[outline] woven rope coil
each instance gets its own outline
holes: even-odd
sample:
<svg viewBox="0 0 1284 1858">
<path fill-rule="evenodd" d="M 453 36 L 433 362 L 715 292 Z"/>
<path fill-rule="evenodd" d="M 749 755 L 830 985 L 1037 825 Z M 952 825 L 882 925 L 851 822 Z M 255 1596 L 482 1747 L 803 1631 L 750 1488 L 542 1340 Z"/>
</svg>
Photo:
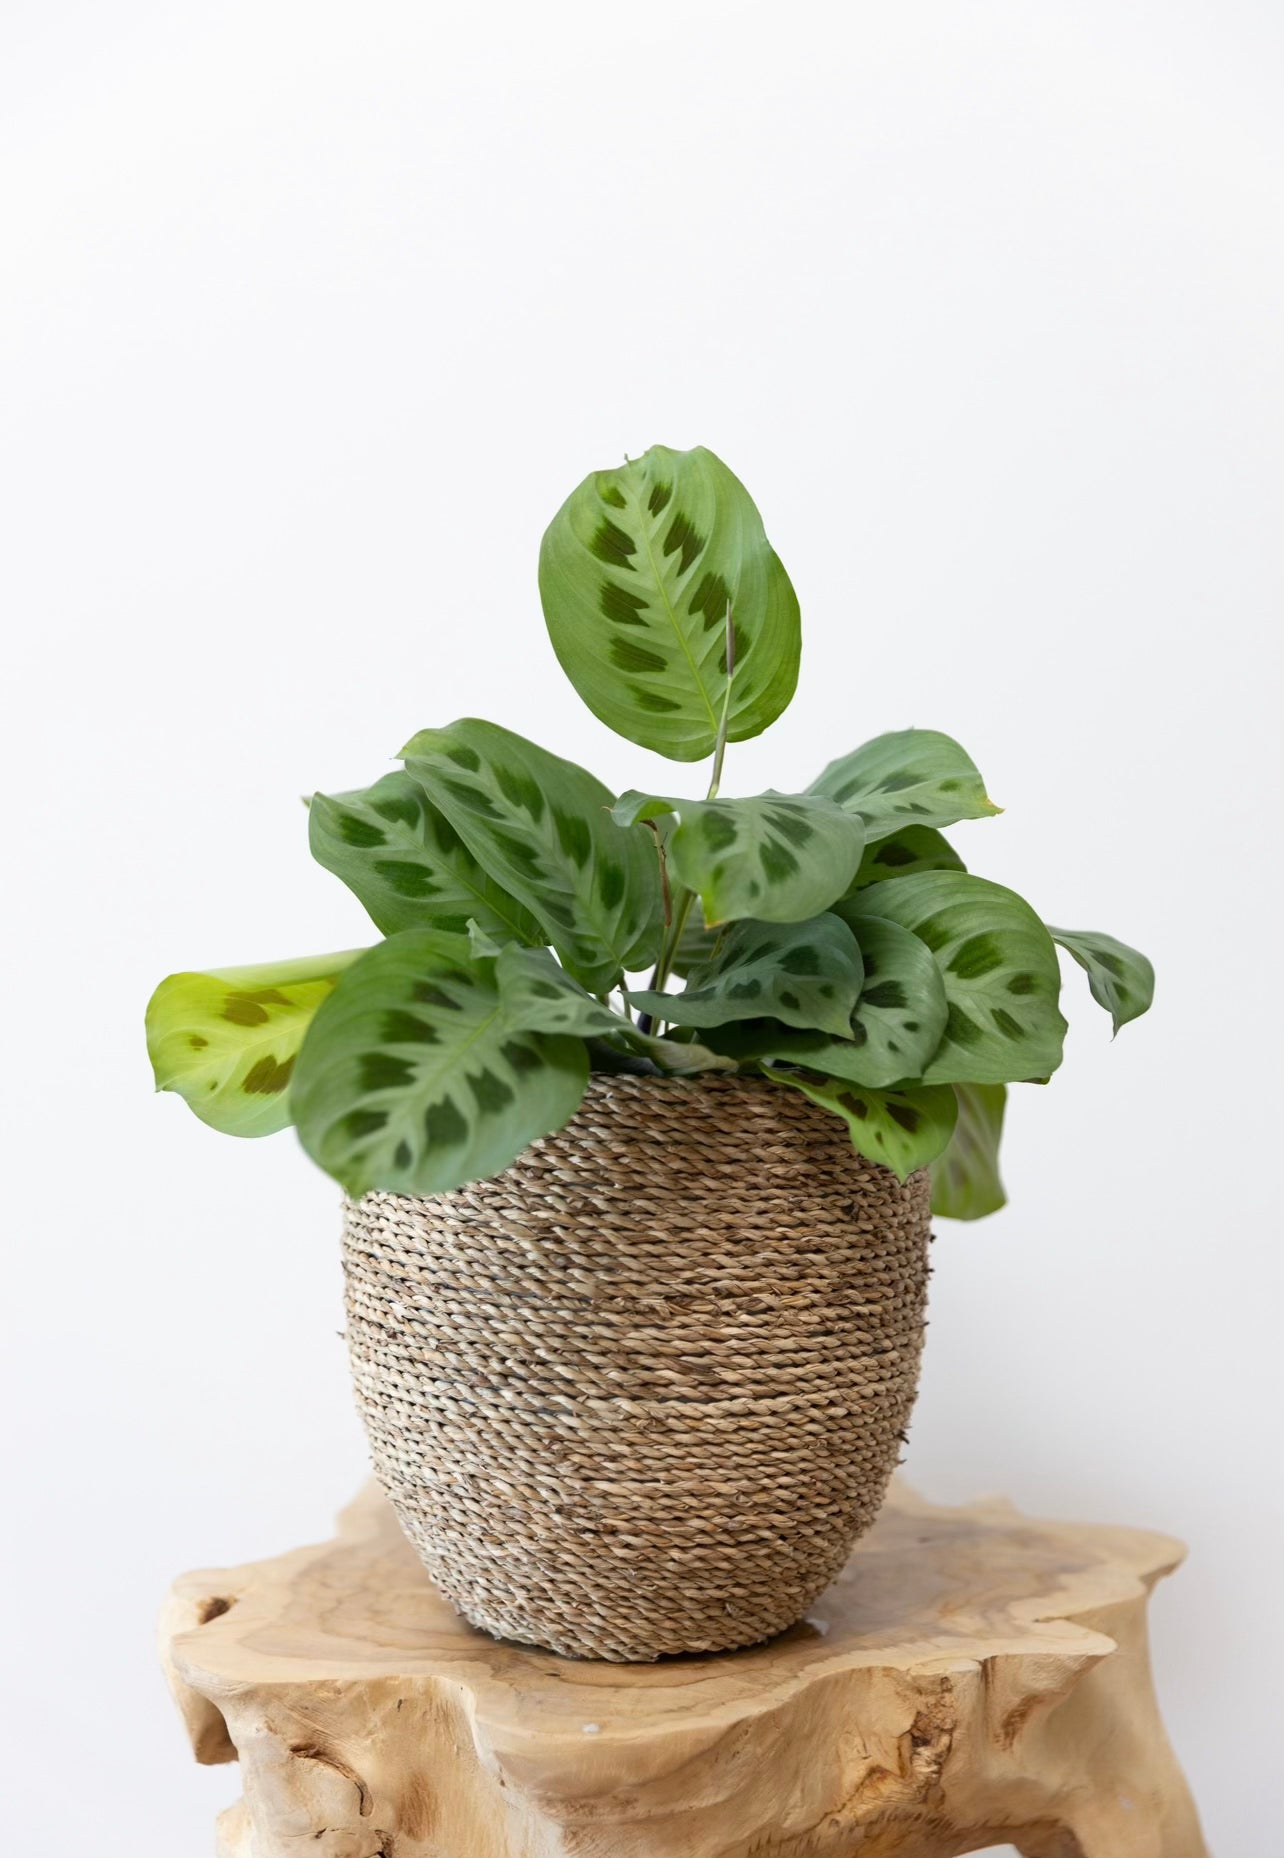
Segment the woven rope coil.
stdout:
<svg viewBox="0 0 1284 1858">
<path fill-rule="evenodd" d="M 915 1396 L 922 1338 L 929 1208 L 925 1173 L 905 1183 L 853 1152 L 842 1122 L 795 1091 L 760 1080 L 593 1076 L 582 1107 L 565 1129 L 532 1145 L 502 1176 L 425 1200 L 376 1192 L 346 1208 L 344 1248 L 349 1345 L 357 1396 L 379 1478 L 435 1583 L 473 1623 L 494 1634 L 585 1657 L 630 1661 L 752 1644 L 793 1624 L 835 1575 L 881 1503 Z"/>
</svg>

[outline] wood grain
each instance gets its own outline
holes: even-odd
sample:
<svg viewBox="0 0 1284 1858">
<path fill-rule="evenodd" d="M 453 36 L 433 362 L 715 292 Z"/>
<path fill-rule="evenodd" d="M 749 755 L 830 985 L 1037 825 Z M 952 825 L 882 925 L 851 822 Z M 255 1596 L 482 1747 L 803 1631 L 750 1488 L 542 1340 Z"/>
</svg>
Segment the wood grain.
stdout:
<svg viewBox="0 0 1284 1858">
<path fill-rule="evenodd" d="M 1145 1604 L 1152 1584 L 1182 1559 L 1178 1543 L 1138 1530 L 1031 1522 L 1000 1501 L 939 1509 L 900 1487 L 807 1621 L 760 1648 L 635 1666 L 579 1661 L 491 1639 L 467 1625 L 436 1592 L 373 1485 L 342 1515 L 336 1540 L 235 1570 L 187 1575 L 176 1584 L 162 1623 L 162 1653 L 199 1762 L 241 1760 L 245 1798 L 219 1821 L 220 1858 L 815 1858 L 945 1858 L 1009 1841 L 1030 1858 L 1207 1858 L 1194 1808 L 1157 1713 L 1147 1656 Z"/>
</svg>

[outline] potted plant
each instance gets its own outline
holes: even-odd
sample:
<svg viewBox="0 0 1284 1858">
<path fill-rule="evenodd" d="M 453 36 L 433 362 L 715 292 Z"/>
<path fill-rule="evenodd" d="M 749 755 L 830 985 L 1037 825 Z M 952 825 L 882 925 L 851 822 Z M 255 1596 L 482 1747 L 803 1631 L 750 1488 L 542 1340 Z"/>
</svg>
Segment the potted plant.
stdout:
<svg viewBox="0 0 1284 1858">
<path fill-rule="evenodd" d="M 661 448 L 584 480 L 550 523 L 538 574 L 547 627 L 562 667 L 595 715 L 620 734 L 677 762 L 712 762 L 703 796 L 609 791 L 588 772 L 500 726 L 471 719 L 421 731 L 402 750 L 403 767 L 360 791 L 312 798 L 311 852 L 356 893 L 383 939 L 364 951 L 253 968 L 170 975 L 151 998 L 146 1027 L 156 1078 L 216 1129 L 257 1136 L 294 1124 L 306 1151 L 344 1187 L 348 1332 L 357 1393 L 380 1480 L 440 1588 L 480 1627 L 569 1653 L 627 1660 L 751 1643 L 792 1624 L 833 1576 L 880 1503 L 914 1399 L 922 1334 L 929 1212 L 970 1220 L 1003 1204 L 996 1159 L 1008 1083 L 1048 1081 L 1063 1053 L 1057 942 L 1076 959 L 1117 1027 L 1148 1008 L 1154 978 L 1145 958 L 1104 934 L 1050 930 L 1020 896 L 967 870 L 942 829 L 997 813 L 969 756 L 948 736 L 914 728 L 882 736 L 829 764 L 802 794 L 722 795 L 725 748 L 762 731 L 791 701 L 800 657 L 799 605 L 748 492 L 712 452 Z"/>
</svg>

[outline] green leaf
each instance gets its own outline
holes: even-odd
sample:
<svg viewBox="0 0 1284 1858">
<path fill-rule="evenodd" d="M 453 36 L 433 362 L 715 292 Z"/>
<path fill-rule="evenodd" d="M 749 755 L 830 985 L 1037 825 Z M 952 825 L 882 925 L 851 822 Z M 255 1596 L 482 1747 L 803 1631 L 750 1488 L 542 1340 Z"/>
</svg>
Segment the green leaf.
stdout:
<svg viewBox="0 0 1284 1858">
<path fill-rule="evenodd" d="M 1002 1084 L 955 1084 L 959 1115 L 949 1145 L 932 1164 L 932 1211 L 939 1216 L 973 1221 L 1001 1209 L 1007 1198 L 998 1170 L 998 1156 L 1008 1089 Z"/>
<path fill-rule="evenodd" d="M 584 990 L 544 949 L 530 949 L 509 945 L 500 952 L 497 965 L 500 987 L 514 1024 L 525 1030 L 573 1035 L 586 1039 L 605 1039 L 644 1055 L 668 1072 L 685 1075 L 714 1070 L 735 1070 L 735 1061 L 694 1042 L 675 1042 L 641 1033 L 636 1026 Z"/>
<path fill-rule="evenodd" d="M 330 796 L 316 793 L 309 806 L 309 842 L 314 858 L 350 888 L 386 936 L 407 928 L 428 927 L 463 933 L 470 919 L 492 935 L 538 945 L 546 938 L 536 918 L 487 873 L 442 812 L 431 803 L 420 784 L 402 771 L 388 774 L 367 789 Z"/>
<path fill-rule="evenodd" d="M 375 1189 L 431 1195 L 500 1172 L 532 1141 L 563 1126 L 580 1103 L 589 1070 L 583 1040 L 524 1030 L 517 1022 L 493 960 L 473 958 L 465 939 L 427 930 L 407 930 L 369 951 L 346 974 L 313 1021 L 300 1058 L 293 1094 L 295 1121 L 305 1150 L 354 1197 Z"/>
<path fill-rule="evenodd" d="M 1125 1024 L 1145 1013 L 1153 1003 L 1154 969 L 1149 959 L 1135 949 L 1102 932 L 1078 931 L 1050 928 L 1050 933 L 1054 941 L 1067 950 L 1087 974 L 1092 998 L 1110 1013 L 1115 1034 Z"/>
<path fill-rule="evenodd" d="M 969 874 L 943 870 L 892 879 L 848 899 L 843 910 L 860 939 L 863 913 L 894 922 L 916 934 L 936 958 L 949 1004 L 945 1030 L 939 1049 L 920 1075 L 926 1083 L 1001 1082 L 1047 1077 L 1060 1064 L 1065 1024 L 1057 1005 L 1061 977 L 1051 937 L 1033 910 L 1014 892 Z"/>
<path fill-rule="evenodd" d="M 146 1010 L 146 1039 L 158 1089 L 178 1092 L 202 1121 L 225 1133 L 242 1136 L 265 1136 L 288 1126 L 292 1119 L 290 1085 L 296 1057 L 313 1014 L 332 991 L 341 973 L 362 954 L 357 950 L 300 960 L 204 972 L 170 974 L 155 990 Z"/>
<path fill-rule="evenodd" d="M 678 995 L 649 991 L 629 993 L 630 1004 L 656 1017 L 688 1027 L 714 1027 L 730 1021 L 768 1016 L 795 1027 L 826 1030 L 846 1037 L 862 981 L 861 952 L 850 929 L 836 915 L 822 914 L 804 923 L 737 922 L 726 932 L 713 959 L 693 972 L 685 990 Z"/>
<path fill-rule="evenodd" d="M 767 541 L 758 512 L 745 488 L 716 456 L 702 447 L 682 453 L 658 445 L 621 468 L 590 474 L 563 505 L 542 540 L 539 571 L 540 592 L 550 637 L 563 669 L 589 708 L 616 733 L 678 761 L 695 761 L 713 753 L 727 690 L 726 617 L 729 604 L 734 616 L 734 645 L 727 739 L 736 741 L 757 735 L 785 709 L 796 687 L 800 648 L 799 605 L 785 570 Z"/>
<path fill-rule="evenodd" d="M 873 1041 L 786 1026 L 775 1019 L 766 1018 L 711 1028 L 706 1035 L 709 1045 L 742 1064 L 782 1064 L 813 1071 L 867 1088 L 880 1089 L 893 1084 L 917 1083 L 920 1067 L 910 1063 L 902 1065 L 898 1056 L 889 1054 L 889 1041 L 884 1035 Z"/>
<path fill-rule="evenodd" d="M 408 768 L 492 879 L 530 911 L 568 969 L 593 993 L 610 989 L 625 969 L 636 971 L 650 964 L 657 954 L 662 915 L 658 857 L 650 834 L 625 832 L 611 817 L 612 794 L 587 771 L 494 724 L 468 719 L 416 735 L 403 751 Z"/>
<path fill-rule="evenodd" d="M 865 972 L 864 984 L 851 1020 L 849 1036 L 860 1052 L 861 1070 L 850 1074 L 873 1086 L 886 1086 L 922 1076 L 938 1048 L 947 1024 L 948 1005 L 944 983 L 931 952 L 915 934 L 897 923 L 866 915 L 857 922 L 858 936 Z"/>
<path fill-rule="evenodd" d="M 845 1118 L 854 1148 L 868 1159 L 889 1167 L 902 1182 L 917 1170 L 928 1165 L 945 1149 L 954 1126 L 956 1110 L 955 1092 L 947 1087 L 921 1087 L 881 1091 L 829 1079 L 812 1079 L 783 1073 L 771 1073 L 779 1081 L 799 1090 L 815 1102 Z"/>
<path fill-rule="evenodd" d="M 931 952 L 913 933 L 898 924 L 864 915 L 856 921 L 865 978 L 855 1004 L 844 1021 L 823 1025 L 818 1017 L 790 1017 L 764 996 L 753 1000 L 752 1007 L 764 1017 L 729 1034 L 714 1034 L 710 1042 L 738 1058 L 795 1064 L 866 1086 L 882 1088 L 920 1077 L 940 1045 L 948 1014 L 945 985 Z M 631 996 L 651 1010 L 651 1001 L 658 996 Z M 669 1010 L 668 1016 L 686 1024 L 682 1011 Z M 802 1030 L 785 1032 L 781 1020 Z M 721 1022 L 711 1019 L 698 1022 L 715 1026 Z"/>
<path fill-rule="evenodd" d="M 966 870 L 965 865 L 941 833 L 930 827 L 911 825 L 898 828 L 885 837 L 867 845 L 852 887 L 855 890 L 892 878 L 929 870 Z"/>
<path fill-rule="evenodd" d="M 788 796 L 771 792 L 752 798 L 696 801 L 631 792 L 620 797 L 613 815 L 624 826 L 673 814 L 677 822 L 668 837 L 666 849 L 671 879 L 697 893 L 709 926 L 748 917 L 771 922 L 799 922 L 818 915 L 849 888 L 864 849 L 860 822 L 830 801 L 812 796 Z"/>
<path fill-rule="evenodd" d="M 828 796 L 863 819 L 870 842 L 880 838 L 909 823 L 940 827 L 964 820 L 992 816 L 1002 811 L 987 797 L 981 775 L 960 745 L 948 736 L 935 731 L 910 729 L 879 736 L 846 756 L 830 763 L 808 791 Z"/>
</svg>

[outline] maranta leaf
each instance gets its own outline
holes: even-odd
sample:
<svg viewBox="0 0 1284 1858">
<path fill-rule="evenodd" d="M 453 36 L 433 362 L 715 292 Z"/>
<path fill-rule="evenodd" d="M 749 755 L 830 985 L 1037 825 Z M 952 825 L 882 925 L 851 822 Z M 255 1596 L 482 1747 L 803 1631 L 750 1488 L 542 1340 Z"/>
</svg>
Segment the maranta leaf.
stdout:
<svg viewBox="0 0 1284 1858">
<path fill-rule="evenodd" d="M 410 775 L 396 770 L 366 789 L 334 795 L 315 794 L 309 806 L 309 842 L 313 856 L 352 890 L 383 934 L 390 935 L 407 928 L 432 927 L 462 933 L 471 919 L 492 935 L 540 945 L 546 938 L 537 919 L 483 868 L 445 815 Z"/>
<path fill-rule="evenodd" d="M 712 926 L 748 917 L 771 922 L 800 922 L 819 915 L 848 890 L 859 864 L 864 842 L 860 821 L 826 798 L 768 793 L 750 798 L 697 801 L 632 792 L 620 796 L 613 815 L 623 826 L 673 815 L 676 822 L 665 839 L 670 878 L 698 894 L 706 923 Z"/>
<path fill-rule="evenodd" d="M 835 915 L 823 913 L 805 922 L 780 924 L 749 920 L 735 923 L 725 931 L 711 960 L 691 972 L 684 992 L 675 995 L 649 991 L 630 993 L 630 1003 L 654 1017 L 684 1026 L 701 1028 L 766 1016 L 792 1026 L 821 1029 L 846 1037 L 863 979 L 861 951 L 851 930 Z"/>
<path fill-rule="evenodd" d="M 171 974 L 155 989 L 146 1011 L 146 1037 L 157 1088 L 178 1092 L 202 1121 L 227 1134 L 262 1137 L 288 1126 L 292 1119 L 290 1088 L 297 1055 L 313 1015 L 361 950 L 301 960 L 205 972 Z"/>
<path fill-rule="evenodd" d="M 944 984 L 948 1010 L 943 1038 L 921 1076 L 928 1083 L 996 1083 L 1047 1077 L 1060 1064 L 1065 1024 L 1058 1007 L 1060 973 L 1052 938 L 1031 907 L 1012 891 L 969 874 L 940 870 L 889 880 L 846 899 L 844 913 L 860 939 L 863 914 L 894 922 L 913 932 L 934 956 Z"/>
<path fill-rule="evenodd" d="M 655 961 L 662 915 L 658 857 L 650 834 L 625 831 L 611 816 L 612 794 L 587 771 L 494 724 L 467 719 L 416 735 L 403 752 L 409 770 L 492 879 L 531 912 L 567 969 L 593 993 L 611 988 L 625 969 L 636 971 Z"/>
<path fill-rule="evenodd" d="M 1110 1013 L 1115 1034 L 1125 1024 L 1145 1013 L 1153 1003 L 1154 969 L 1148 958 L 1135 949 L 1102 932 L 1076 931 L 1051 928 L 1050 933 L 1054 941 L 1067 950 L 1087 974 L 1092 998 Z"/>
<path fill-rule="evenodd" d="M 496 960 L 473 958 L 466 939 L 425 930 L 406 930 L 384 941 L 349 969 L 313 1021 L 300 1056 L 293 1096 L 295 1122 L 306 1151 L 354 1197 L 375 1189 L 428 1195 L 499 1173 L 532 1141 L 563 1126 L 580 1103 L 589 1070 L 583 1040 L 522 1029 L 507 997 Z"/>
<path fill-rule="evenodd" d="M 932 1164 L 932 1211 L 939 1216 L 971 1221 L 997 1211 L 1007 1202 L 999 1172 L 998 1156 L 1008 1089 L 1002 1084 L 955 1084 L 959 1115 L 949 1145 Z"/>
<path fill-rule="evenodd" d="M 864 981 L 847 1033 L 858 1052 L 858 1068 L 846 1074 L 872 1086 L 883 1087 L 923 1075 L 940 1044 L 948 1019 L 948 1003 L 943 978 L 930 951 L 913 932 L 894 922 L 866 915 L 856 925 L 864 967 Z"/>
<path fill-rule="evenodd" d="M 657 446 L 620 468 L 590 474 L 569 497 L 543 536 L 539 569 L 540 592 L 549 634 L 564 671 L 590 709 L 615 732 L 675 760 L 698 760 L 713 753 L 727 689 L 726 616 L 732 608 L 735 640 L 727 739 L 737 741 L 758 734 L 786 708 L 796 685 L 800 647 L 799 609 L 789 578 L 766 538 L 758 511 L 744 486 L 716 456 L 703 448 L 683 452 Z"/>
<path fill-rule="evenodd" d="M 963 820 L 992 816 L 1001 811 L 988 797 L 980 773 L 957 741 L 937 731 L 911 729 L 881 735 L 846 756 L 831 762 L 808 791 L 828 796 L 861 818 L 871 843 L 910 823 L 939 828 Z"/>
<path fill-rule="evenodd" d="M 868 1159 L 887 1166 L 902 1182 L 918 1169 L 930 1165 L 949 1142 L 958 1109 L 953 1090 L 948 1087 L 919 1087 L 879 1091 L 828 1078 L 813 1078 L 781 1072 L 773 1075 L 846 1120 L 854 1147 Z"/>
</svg>

